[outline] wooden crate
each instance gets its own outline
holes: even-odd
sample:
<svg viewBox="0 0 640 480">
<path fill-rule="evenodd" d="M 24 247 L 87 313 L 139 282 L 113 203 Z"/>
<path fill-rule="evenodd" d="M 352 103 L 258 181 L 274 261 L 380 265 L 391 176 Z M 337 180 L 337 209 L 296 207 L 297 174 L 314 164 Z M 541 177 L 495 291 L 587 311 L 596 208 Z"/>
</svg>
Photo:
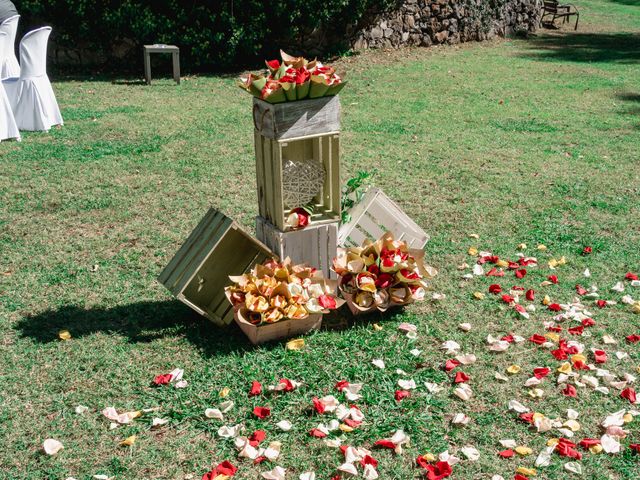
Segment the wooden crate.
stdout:
<svg viewBox="0 0 640 480">
<path fill-rule="evenodd" d="M 336 274 L 331 269 L 333 260 L 337 253 L 338 221 L 319 225 L 310 225 L 300 230 L 283 232 L 263 218 L 259 216 L 256 219 L 256 237 L 282 259 L 290 257 L 293 263 L 305 263 L 322 271 L 326 278 L 336 278 Z"/>
<path fill-rule="evenodd" d="M 235 319 L 237 324 L 253 344 L 260 344 L 270 341 L 289 338 L 308 333 L 321 328 L 323 314 L 310 314 L 306 319 L 292 320 L 284 320 L 271 324 L 266 324 L 257 326 L 248 322 L 245 317 L 245 309 L 238 309 L 235 313 Z"/>
<path fill-rule="evenodd" d="M 253 116 L 255 131 L 265 137 L 277 140 L 282 140 L 338 132 L 340 128 L 340 104 L 338 95 L 320 98 L 274 104 L 269 103 L 254 97 L 253 108 Z"/>
<path fill-rule="evenodd" d="M 267 247 L 242 230 L 235 222 L 214 209 L 210 209 L 157 279 L 178 299 L 218 325 L 227 325 L 233 320 L 234 312 L 225 295 L 224 287 L 231 284 L 228 275 L 240 275 L 251 269 L 255 264 L 275 256 Z"/>
<path fill-rule="evenodd" d="M 377 240 L 388 230 L 394 234 L 395 239 L 405 241 L 410 248 L 422 249 L 430 238 L 416 223 L 401 210 L 399 206 L 379 189 L 371 187 L 365 194 L 361 201 L 349 211 L 351 217 L 350 221 L 341 225 L 338 235 L 338 244 L 342 246 L 360 246 L 365 239 Z"/>
<path fill-rule="evenodd" d="M 313 199 L 314 213 L 310 220 L 311 224 L 333 223 L 340 218 L 341 200 L 339 147 L 339 133 L 322 134 L 284 140 L 276 140 L 263 136 L 256 130 L 254 134 L 256 158 L 256 169 L 259 212 L 262 217 L 281 230 L 286 230 L 285 218 L 290 209 L 300 207 L 304 205 L 285 205 L 283 199 L 283 162 L 287 160 L 303 160 L 312 159 L 324 166 L 325 175 L 323 186 L 319 194 Z"/>
</svg>

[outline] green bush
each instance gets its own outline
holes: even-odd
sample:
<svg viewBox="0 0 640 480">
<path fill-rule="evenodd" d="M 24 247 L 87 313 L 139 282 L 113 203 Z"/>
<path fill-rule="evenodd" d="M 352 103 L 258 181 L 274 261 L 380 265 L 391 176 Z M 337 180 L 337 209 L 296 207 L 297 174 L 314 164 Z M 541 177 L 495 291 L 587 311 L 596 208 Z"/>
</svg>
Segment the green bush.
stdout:
<svg viewBox="0 0 640 480">
<path fill-rule="evenodd" d="M 89 64 L 98 62 L 108 66 L 120 68 L 133 60 L 140 62 L 140 45 L 147 43 L 171 43 L 180 46 L 182 64 L 188 68 L 200 70 L 222 70 L 255 65 L 264 58 L 275 57 L 279 47 L 286 47 L 302 54 L 333 53 L 345 48 L 347 36 L 367 15 L 393 6 L 397 0 L 227 0 L 200 2 L 181 0 L 154 1 L 134 0 L 113 1 L 105 0 L 27 0 L 19 3 L 23 26 L 34 27 L 45 23 L 54 27 L 52 39 L 58 52 L 64 50 L 66 60 L 75 59 L 76 63 Z"/>
</svg>

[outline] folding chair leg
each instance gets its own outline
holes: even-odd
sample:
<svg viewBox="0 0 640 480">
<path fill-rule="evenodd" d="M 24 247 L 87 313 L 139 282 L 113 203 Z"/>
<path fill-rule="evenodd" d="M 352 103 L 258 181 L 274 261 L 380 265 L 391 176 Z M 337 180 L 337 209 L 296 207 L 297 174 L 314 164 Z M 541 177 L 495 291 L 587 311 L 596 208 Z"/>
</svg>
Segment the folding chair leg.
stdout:
<svg viewBox="0 0 640 480">
<path fill-rule="evenodd" d="M 576 21 L 574 30 L 577 31 L 579 20 L 579 13 L 577 13 L 576 16 Z"/>
</svg>

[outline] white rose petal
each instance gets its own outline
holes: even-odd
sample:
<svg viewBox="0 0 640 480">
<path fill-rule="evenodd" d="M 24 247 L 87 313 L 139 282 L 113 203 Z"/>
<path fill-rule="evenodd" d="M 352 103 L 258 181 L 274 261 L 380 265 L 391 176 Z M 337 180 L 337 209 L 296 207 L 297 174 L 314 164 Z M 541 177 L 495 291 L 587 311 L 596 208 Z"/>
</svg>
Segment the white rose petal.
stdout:
<svg viewBox="0 0 640 480">
<path fill-rule="evenodd" d="M 75 409 L 75 413 L 81 415 L 88 411 L 90 409 L 87 407 L 82 405 L 78 405 Z"/>
<path fill-rule="evenodd" d="M 475 447 L 471 446 L 466 446 L 461 449 L 461 451 L 466 458 L 470 461 L 474 462 L 478 460 L 480 456 L 479 452 Z"/>
<path fill-rule="evenodd" d="M 217 419 L 223 421 L 224 417 L 222 413 L 219 409 L 215 408 L 207 408 L 204 413 L 204 414 L 206 418 L 210 418 Z"/>
<path fill-rule="evenodd" d="M 372 362 L 373 365 L 381 369 L 385 369 L 385 364 L 383 360 L 381 359 L 374 359 Z"/>
<path fill-rule="evenodd" d="M 275 468 L 269 471 L 261 473 L 262 478 L 266 479 L 267 480 L 284 480 L 285 478 L 286 471 L 283 467 L 279 466 L 276 466 Z"/>
<path fill-rule="evenodd" d="M 47 455 L 55 455 L 64 448 L 63 444 L 57 440 L 49 438 L 43 442 L 43 449 Z"/>
</svg>

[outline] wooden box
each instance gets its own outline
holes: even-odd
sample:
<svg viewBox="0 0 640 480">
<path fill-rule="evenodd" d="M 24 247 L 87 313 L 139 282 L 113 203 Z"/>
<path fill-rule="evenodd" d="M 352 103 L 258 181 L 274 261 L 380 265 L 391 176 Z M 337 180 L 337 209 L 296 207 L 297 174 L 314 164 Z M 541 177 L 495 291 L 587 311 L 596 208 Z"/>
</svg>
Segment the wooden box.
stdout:
<svg viewBox="0 0 640 480">
<path fill-rule="evenodd" d="M 173 258 L 157 278 L 175 297 L 218 325 L 227 325 L 233 320 L 234 314 L 232 306 L 226 298 L 224 288 L 231 283 L 228 275 L 240 275 L 251 269 L 255 264 L 263 262 L 274 255 L 267 247 L 243 231 L 235 222 L 214 209 L 210 209 Z"/>
<path fill-rule="evenodd" d="M 274 104 L 269 103 L 254 97 L 253 110 L 254 127 L 257 133 L 270 139 L 281 140 L 304 137 L 315 135 L 340 132 L 340 104 L 338 95 L 320 98 Z"/>
<path fill-rule="evenodd" d="M 275 340 L 289 338 L 308 333 L 311 331 L 320 329 L 322 322 L 322 313 L 310 314 L 307 318 L 299 320 L 284 320 L 271 324 L 265 324 L 258 326 L 252 324 L 247 321 L 245 317 L 245 309 L 240 308 L 235 313 L 235 319 L 237 324 L 253 344 L 259 344 Z"/>
<path fill-rule="evenodd" d="M 281 230 L 286 231 L 285 219 L 290 210 L 305 205 L 285 205 L 283 187 L 283 166 L 286 161 L 314 160 L 324 167 L 324 179 L 320 191 L 313 199 L 314 213 L 310 220 L 310 224 L 332 223 L 340 219 L 341 198 L 339 147 L 339 133 L 322 134 L 284 140 L 275 140 L 262 135 L 256 129 L 254 138 L 255 142 L 257 187 L 260 216 Z M 294 104 L 304 102 L 290 102 Z"/>
<path fill-rule="evenodd" d="M 336 278 L 336 274 L 331 269 L 333 260 L 337 253 L 338 221 L 318 225 L 312 224 L 303 229 L 286 232 L 281 231 L 259 215 L 256 219 L 256 237 L 282 259 L 290 257 L 294 264 L 305 263 L 322 271 L 325 278 Z"/>
<path fill-rule="evenodd" d="M 349 221 L 341 225 L 338 235 L 338 244 L 345 247 L 354 246 L 361 246 L 365 239 L 377 241 L 385 232 L 391 231 L 396 239 L 406 242 L 409 248 L 422 249 L 430 238 L 416 223 L 401 210 L 399 206 L 379 189 L 371 187 L 365 194 L 361 201 L 349 211 L 351 217 Z"/>
</svg>

